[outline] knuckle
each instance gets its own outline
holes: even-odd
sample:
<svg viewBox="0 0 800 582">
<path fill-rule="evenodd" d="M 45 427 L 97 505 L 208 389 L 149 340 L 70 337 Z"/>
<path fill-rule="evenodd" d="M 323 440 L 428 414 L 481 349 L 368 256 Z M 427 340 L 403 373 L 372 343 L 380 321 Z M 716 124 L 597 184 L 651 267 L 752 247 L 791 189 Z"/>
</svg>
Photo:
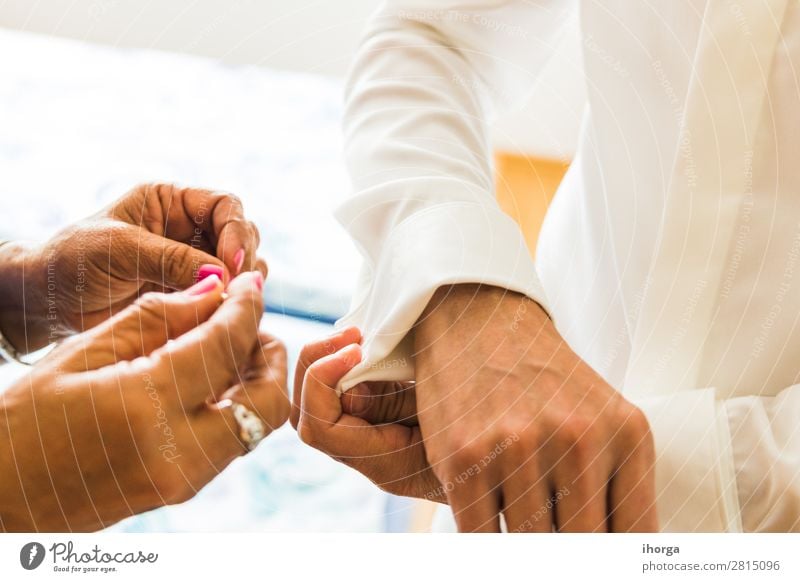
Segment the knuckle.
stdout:
<svg viewBox="0 0 800 582">
<path fill-rule="evenodd" d="M 161 184 L 146 182 L 140 182 L 135 185 L 129 192 L 129 196 L 135 196 L 142 195 L 146 197 L 154 190 L 157 191 Z"/>
<path fill-rule="evenodd" d="M 266 279 L 269 273 L 269 266 L 267 262 L 262 258 L 258 258 L 256 262 L 256 269 L 260 271 L 265 279 Z"/>
<path fill-rule="evenodd" d="M 248 221 L 248 225 L 254 239 L 256 248 L 260 244 L 261 238 L 260 231 L 257 225 L 253 221 Z"/>
<path fill-rule="evenodd" d="M 453 461 L 445 455 L 440 454 L 426 447 L 425 454 L 427 462 L 438 479 L 443 482 L 450 482 L 459 473 L 461 469 L 455 465 Z"/>
<path fill-rule="evenodd" d="M 132 192 L 136 195 L 141 195 L 146 203 L 152 203 L 156 202 L 163 206 L 169 204 L 175 195 L 177 190 L 174 184 L 163 182 L 151 182 L 149 183 L 142 183 L 135 187 Z"/>
<path fill-rule="evenodd" d="M 568 462 L 578 467 L 586 467 L 597 459 L 600 448 L 598 434 L 596 428 L 596 419 L 579 412 L 574 412 L 563 419 L 556 432 L 556 445 Z"/>
<path fill-rule="evenodd" d="M 135 303 L 140 311 L 148 313 L 157 312 L 158 316 L 162 315 L 165 301 L 165 297 L 163 294 L 155 292 L 147 292 L 138 298 Z"/>
<path fill-rule="evenodd" d="M 313 362 L 311 361 L 313 350 L 313 344 L 305 344 L 301 349 L 298 357 L 298 361 L 299 365 L 307 368 Z"/>
<path fill-rule="evenodd" d="M 274 349 L 278 355 L 283 357 L 287 357 L 288 353 L 286 345 L 284 341 L 277 338 L 272 338 L 269 345 L 270 349 Z"/>
<path fill-rule="evenodd" d="M 165 244 L 163 248 L 163 265 L 182 265 L 185 260 L 189 258 L 189 251 L 190 247 L 180 244 Z"/>
<path fill-rule="evenodd" d="M 301 414 L 298 424 L 297 430 L 299 438 L 306 444 L 315 448 L 317 448 L 318 439 L 317 438 L 317 431 L 312 421 L 309 420 L 306 415 Z"/>
<path fill-rule="evenodd" d="M 584 443 L 589 440 L 587 437 L 592 428 L 592 421 L 578 414 L 572 414 L 563 420 L 558 430 L 559 438 L 567 443 L 576 445 Z"/>
<path fill-rule="evenodd" d="M 290 416 L 291 410 L 291 405 L 287 395 L 282 391 L 278 391 L 271 404 L 269 424 L 273 431 L 286 423 Z"/>
<path fill-rule="evenodd" d="M 235 327 L 224 321 L 213 321 L 208 323 L 206 336 L 201 339 L 203 352 L 207 354 L 209 361 L 214 362 L 214 365 L 224 367 L 235 367 L 236 361 L 237 346 L 243 341 L 240 334 L 235 332 Z"/>
<path fill-rule="evenodd" d="M 169 200 L 175 195 L 177 190 L 178 190 L 174 184 L 166 182 L 155 182 L 148 187 L 159 197 Z"/>
<path fill-rule="evenodd" d="M 299 413 L 296 405 L 292 405 L 289 419 L 291 425 L 294 430 L 299 432 Z"/>
<path fill-rule="evenodd" d="M 460 466 L 469 465 L 475 462 L 475 460 L 480 458 L 485 448 L 480 439 L 475 438 L 471 439 L 460 439 L 455 441 L 451 458 L 454 464 Z"/>
<path fill-rule="evenodd" d="M 264 363 L 275 381 L 286 387 L 288 380 L 286 372 L 286 364 L 288 357 L 288 353 L 286 347 L 282 342 L 276 340 L 266 346 L 261 346 L 261 354 Z"/>
<path fill-rule="evenodd" d="M 580 467 L 586 467 L 597 459 L 599 450 L 594 440 L 585 435 L 569 444 L 569 452 L 574 464 Z"/>
<path fill-rule="evenodd" d="M 262 292 L 253 286 L 251 286 L 246 289 L 240 291 L 233 295 L 228 299 L 232 304 L 231 308 L 235 308 L 236 315 L 240 317 L 245 316 L 251 313 L 261 314 L 263 298 Z M 244 321 L 251 322 L 249 318 Z"/>
<path fill-rule="evenodd" d="M 326 382 L 323 378 L 325 376 L 320 374 L 320 368 L 322 364 L 318 361 L 317 361 L 310 364 L 306 370 L 304 379 L 304 383 L 312 383 L 322 385 L 324 386 L 328 384 Z"/>
<path fill-rule="evenodd" d="M 232 206 L 238 209 L 243 209 L 243 204 L 241 198 L 237 195 L 233 193 L 225 191 L 220 191 L 216 193 L 220 201 L 224 201 L 228 203 Z"/>
<path fill-rule="evenodd" d="M 197 260 L 192 258 L 192 248 L 188 245 L 177 243 L 172 243 L 164 245 L 163 255 L 162 270 L 181 278 L 187 278 L 191 275 L 194 275 L 194 269 L 197 268 Z"/>
<path fill-rule="evenodd" d="M 148 328 L 155 325 L 162 327 L 165 325 L 166 317 L 166 303 L 164 294 L 153 292 L 148 292 L 138 298 L 135 302 L 135 308 L 133 311 L 139 318 L 141 328 Z"/>
<path fill-rule="evenodd" d="M 499 441 L 508 438 L 519 440 L 523 434 L 525 442 L 536 442 L 538 435 L 538 431 L 535 424 L 529 418 L 525 417 L 507 415 L 498 424 L 495 439 Z"/>
<path fill-rule="evenodd" d="M 622 413 L 622 426 L 627 437 L 638 441 L 647 438 L 650 434 L 650 426 L 645 414 L 638 408 L 632 405 L 628 405 Z"/>
</svg>

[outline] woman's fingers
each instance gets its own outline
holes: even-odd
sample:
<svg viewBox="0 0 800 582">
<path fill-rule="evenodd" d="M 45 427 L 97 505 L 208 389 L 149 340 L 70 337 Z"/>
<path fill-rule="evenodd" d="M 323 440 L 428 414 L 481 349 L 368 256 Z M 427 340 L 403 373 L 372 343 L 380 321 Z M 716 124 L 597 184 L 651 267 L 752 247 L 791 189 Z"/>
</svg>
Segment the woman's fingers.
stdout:
<svg viewBox="0 0 800 582">
<path fill-rule="evenodd" d="M 169 184 L 147 184 L 135 188 L 112 207 L 112 216 L 164 240 L 159 253 L 159 244 L 148 244 L 145 250 L 149 253 L 140 260 L 146 273 L 140 276 L 145 280 L 162 284 L 173 289 L 182 289 L 191 285 L 199 267 L 208 264 L 224 267 L 223 280 L 256 267 L 256 253 L 260 238 L 256 225 L 245 219 L 241 201 L 235 195 L 197 188 L 184 188 Z M 214 249 L 216 258 L 203 251 Z M 167 240 L 176 244 L 166 244 Z"/>
<path fill-rule="evenodd" d="M 268 266 L 265 260 L 261 257 L 257 257 L 255 267 L 253 270 L 259 271 L 262 275 L 266 281 L 268 274 Z"/>
<path fill-rule="evenodd" d="M 112 268 L 112 273 L 122 278 L 159 285 L 174 290 L 183 290 L 194 284 L 199 273 L 214 270 L 225 283 L 229 279 L 231 271 L 225 267 L 219 259 L 199 249 L 187 244 L 157 235 L 142 229 L 131 227 L 126 236 L 128 241 L 118 246 L 118 257 L 112 262 L 121 266 L 118 273 L 113 273 L 118 269 Z"/>
<path fill-rule="evenodd" d="M 280 427 L 288 419 L 289 407 L 287 384 L 287 353 L 284 344 L 275 337 L 260 331 L 259 342 L 251 357 L 251 361 L 243 375 L 243 382 L 225 392 L 221 398 L 242 404 L 257 414 L 270 431 Z"/>
<path fill-rule="evenodd" d="M 192 429 L 201 435 L 205 435 L 204 441 L 216 443 L 208 455 L 217 463 L 223 463 L 246 452 L 246 445 L 241 440 L 238 426 L 229 403 L 234 402 L 241 404 L 256 414 L 263 423 L 267 434 L 280 427 L 288 419 L 289 405 L 287 390 L 287 357 L 285 347 L 278 339 L 261 331 L 259 344 L 255 349 L 241 383 L 224 392 L 220 405 L 215 403 L 199 410 L 195 417 L 189 418 Z"/>
<path fill-rule="evenodd" d="M 293 403 L 290 418 L 293 427 L 297 428 L 300 415 L 300 409 L 304 378 L 308 367 L 319 359 L 334 353 L 351 344 L 361 342 L 361 334 L 357 327 L 349 327 L 339 331 L 328 337 L 307 345 L 302 349 L 295 370 L 293 389 Z"/>
<path fill-rule="evenodd" d="M 259 272 L 247 272 L 234 279 L 227 288 L 228 297 L 207 321 L 153 353 L 162 372 L 168 375 L 182 397 L 186 408 L 200 406 L 208 400 L 218 400 L 226 390 L 242 381 L 241 375 L 258 341 L 258 330 L 263 310 L 262 288 L 263 280 Z"/>
<path fill-rule="evenodd" d="M 193 188 L 181 189 L 180 196 L 185 214 L 195 217 L 194 221 L 215 245 L 217 257 L 222 261 L 233 276 L 255 268 L 257 248 L 260 240 L 257 227 L 251 222 L 245 219 L 243 206 L 239 198 L 231 194 Z"/>
<path fill-rule="evenodd" d="M 86 371 L 148 355 L 171 340 L 180 336 L 208 320 L 222 302 L 222 284 L 218 277 L 210 277 L 183 292 L 170 294 L 150 293 L 141 296 L 135 303 L 88 331 L 72 337 L 54 351 L 52 357 L 61 359 L 61 365 L 71 371 Z"/>
</svg>

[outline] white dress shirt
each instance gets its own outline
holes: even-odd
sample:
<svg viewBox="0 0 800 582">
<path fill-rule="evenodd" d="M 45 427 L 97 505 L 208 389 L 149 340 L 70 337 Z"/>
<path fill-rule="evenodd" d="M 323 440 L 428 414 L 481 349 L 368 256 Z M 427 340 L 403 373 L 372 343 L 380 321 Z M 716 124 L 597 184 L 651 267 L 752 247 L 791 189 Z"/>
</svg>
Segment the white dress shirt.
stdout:
<svg viewBox="0 0 800 582">
<path fill-rule="evenodd" d="M 339 218 L 364 254 L 364 266 L 353 308 L 342 323 L 359 325 L 365 333 L 365 361 L 342 382 L 342 390 L 366 379 L 414 379 L 409 331 L 437 287 L 448 283 L 483 282 L 525 293 L 544 307 L 575 352 L 647 414 L 656 441 L 658 513 L 664 531 L 800 531 L 800 318 L 800 4 L 795 0 L 535 0 L 393 0 L 385 3 L 373 22 L 353 68 L 347 92 L 346 153 L 356 195 L 339 210 Z M 545 218 L 535 261 L 530 258 L 517 225 L 501 211 L 494 197 L 488 122 L 493 109 L 511 106 L 525 98 L 573 18 L 579 18 L 587 97 L 577 154 Z"/>
</svg>

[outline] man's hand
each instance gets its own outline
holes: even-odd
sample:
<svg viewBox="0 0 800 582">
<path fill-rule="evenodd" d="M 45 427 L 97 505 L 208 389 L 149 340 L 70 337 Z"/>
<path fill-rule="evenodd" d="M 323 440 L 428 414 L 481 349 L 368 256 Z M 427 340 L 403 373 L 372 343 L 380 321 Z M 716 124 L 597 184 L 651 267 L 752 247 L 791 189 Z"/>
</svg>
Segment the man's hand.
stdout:
<svg viewBox="0 0 800 582">
<path fill-rule="evenodd" d="M 255 256 L 260 237 L 256 226 L 245 219 L 240 201 L 230 194 L 163 184 L 148 184 L 137 187 L 99 213 L 67 228 L 40 247 L 12 243 L 0 248 L 0 326 L 11 343 L 21 352 L 33 351 L 55 340 L 91 328 L 126 307 L 145 292 L 187 289 L 198 277 L 198 271 L 217 274 L 225 282 L 242 271 L 257 269 L 266 277 L 266 263 Z"/>
<path fill-rule="evenodd" d="M 439 289 L 415 328 L 416 404 L 428 461 L 440 482 L 454 485 L 445 489 L 460 531 L 499 531 L 501 512 L 505 517 L 509 531 L 655 531 L 657 527 L 654 486 L 654 446 L 645 415 L 600 377 L 567 346 L 539 305 L 524 297 L 498 288 L 474 285 L 460 285 Z"/>
</svg>

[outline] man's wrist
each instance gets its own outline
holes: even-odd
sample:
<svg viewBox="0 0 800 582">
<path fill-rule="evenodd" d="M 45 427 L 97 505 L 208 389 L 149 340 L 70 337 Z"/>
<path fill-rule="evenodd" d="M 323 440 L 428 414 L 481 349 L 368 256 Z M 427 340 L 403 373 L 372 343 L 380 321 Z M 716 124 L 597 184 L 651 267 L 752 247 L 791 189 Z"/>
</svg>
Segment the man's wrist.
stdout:
<svg viewBox="0 0 800 582">
<path fill-rule="evenodd" d="M 46 268 L 43 264 L 38 248 L 31 244 L 11 241 L 0 244 L 0 330 L 9 343 L 21 354 L 29 353 L 47 345 L 47 315 L 45 307 L 46 285 Z"/>
<path fill-rule="evenodd" d="M 494 286 L 475 284 L 459 284 L 438 289 L 414 327 L 414 351 L 416 368 L 428 374 L 453 364 L 476 371 L 491 353 L 494 362 L 510 369 L 517 365 L 524 352 L 529 352 L 542 366 L 550 369 L 563 367 L 563 362 L 573 362 L 577 357 L 561 336 L 548 314 L 537 302 L 525 295 Z"/>
<path fill-rule="evenodd" d="M 425 336 L 443 334 L 454 324 L 467 318 L 482 326 L 487 324 L 492 320 L 500 319 L 509 326 L 512 331 L 526 320 L 530 323 L 552 325 L 547 312 L 532 299 L 522 294 L 496 286 L 473 283 L 464 283 L 440 287 L 434 294 L 416 324 L 415 331 L 420 332 Z"/>
</svg>

